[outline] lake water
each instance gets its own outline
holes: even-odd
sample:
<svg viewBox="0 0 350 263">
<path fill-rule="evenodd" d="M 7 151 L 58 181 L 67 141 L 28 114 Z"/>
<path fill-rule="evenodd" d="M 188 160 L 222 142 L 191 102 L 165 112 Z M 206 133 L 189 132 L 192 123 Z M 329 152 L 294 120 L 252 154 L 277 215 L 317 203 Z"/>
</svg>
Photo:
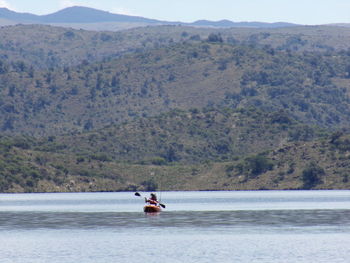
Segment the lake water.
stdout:
<svg viewBox="0 0 350 263">
<path fill-rule="evenodd" d="M 0 194 L 0 263 L 32 263 L 79 262 L 85 263 L 108 262 L 146 263 L 233 262 L 245 263 L 258 262 L 274 263 L 349 262 L 350 250 L 350 191 L 221 191 L 217 192 L 161 192 L 162 201 L 167 207 L 161 213 L 154 215 L 147 215 L 142 212 L 143 199 L 130 193 L 4 194 Z M 148 192 L 141 195 L 148 196 Z"/>
</svg>

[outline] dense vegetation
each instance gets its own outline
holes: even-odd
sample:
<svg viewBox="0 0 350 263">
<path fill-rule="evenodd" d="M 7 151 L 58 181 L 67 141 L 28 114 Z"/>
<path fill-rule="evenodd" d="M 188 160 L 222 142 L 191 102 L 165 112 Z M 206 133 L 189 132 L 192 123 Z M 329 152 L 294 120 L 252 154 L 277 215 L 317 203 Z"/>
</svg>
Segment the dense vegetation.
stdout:
<svg viewBox="0 0 350 263">
<path fill-rule="evenodd" d="M 202 163 L 206 161 L 225 161 L 235 159 L 240 156 L 273 149 L 286 142 L 303 141 L 310 141 L 325 134 L 319 129 L 302 124 L 290 118 L 288 114 L 284 111 L 268 113 L 252 108 L 247 110 L 213 109 L 205 109 L 201 111 L 197 109 L 186 111 L 177 110 L 152 118 L 142 118 L 123 125 L 110 127 L 95 131 L 66 136 L 50 137 L 50 142 L 43 142 L 41 149 L 78 154 L 88 156 L 92 153 L 96 156 L 103 157 L 107 160 L 134 162 L 145 164 Z"/>
<path fill-rule="evenodd" d="M 280 28 L 274 29 L 244 28 L 217 29 L 176 26 L 167 26 L 140 28 L 117 32 L 76 30 L 71 28 L 65 28 L 42 25 L 17 25 L 15 26 L 0 27 L 0 60 L 7 62 L 22 62 L 35 68 L 44 69 L 62 68 L 66 66 L 75 66 L 87 61 L 89 63 L 120 56 L 122 54 L 148 50 L 184 42 L 207 40 L 211 34 L 218 35 L 224 43 L 254 47 L 261 47 L 268 46 L 280 51 L 302 52 L 307 51 L 325 52 L 346 50 L 350 49 L 350 33 L 347 27 L 328 27 L 324 26 Z"/>
<path fill-rule="evenodd" d="M 44 150 L 43 142 L 39 143 L 30 139 L 17 138 L 13 139 L 5 137 L 1 138 L 0 170 L 1 176 L 0 192 L 47 191 L 93 191 L 154 190 L 158 189 L 167 190 L 207 190 L 285 189 L 349 189 L 350 185 L 349 174 L 350 161 L 349 157 L 350 149 L 350 136 L 334 133 L 327 137 L 307 142 L 290 142 L 273 150 L 236 157 L 226 161 L 214 162 L 209 160 L 190 164 L 183 164 L 175 162 L 165 165 L 163 160 L 158 163 L 155 158 L 153 164 L 136 163 L 116 161 L 108 158 L 108 155 L 94 154 L 87 155 L 78 153 L 57 152 L 53 153 L 52 148 Z"/>
<path fill-rule="evenodd" d="M 3 132 L 33 135 L 55 135 L 75 131 L 90 130 L 128 121 L 141 116 L 146 117 L 178 108 L 185 109 L 213 106 L 240 108 L 252 106 L 271 111 L 285 110 L 298 120 L 324 127 L 341 128 L 349 125 L 350 117 L 348 90 L 350 79 L 350 66 L 349 61 L 350 53 L 345 51 L 322 53 L 305 52 L 301 54 L 278 51 L 271 48 L 257 48 L 220 43 L 220 39 L 213 41 L 209 37 L 208 40 L 177 44 L 166 47 L 136 53 L 116 59 L 93 63 L 84 63 L 75 67 L 56 68 L 51 70 L 40 71 L 24 63 L 14 62 L 10 63 L 0 62 L 0 85 L 1 89 L 0 112 L 0 126 Z"/>
<path fill-rule="evenodd" d="M 27 191 L 114 191 L 142 189 L 149 190 L 159 188 L 172 190 L 189 189 L 304 189 L 349 188 L 349 137 L 347 133 L 350 122 L 349 90 L 350 86 L 350 30 L 344 28 L 310 27 L 267 30 L 230 29 L 220 30 L 172 26 L 135 29 L 122 32 L 96 32 L 41 26 L 20 26 L 0 28 L 0 192 Z"/>
</svg>

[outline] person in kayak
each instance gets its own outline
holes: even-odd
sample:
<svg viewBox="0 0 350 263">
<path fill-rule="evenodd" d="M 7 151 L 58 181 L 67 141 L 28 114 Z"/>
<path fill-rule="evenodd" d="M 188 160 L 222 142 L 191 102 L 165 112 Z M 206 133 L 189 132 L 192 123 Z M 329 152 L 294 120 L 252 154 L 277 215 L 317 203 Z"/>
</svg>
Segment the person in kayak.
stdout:
<svg viewBox="0 0 350 263">
<path fill-rule="evenodd" d="M 150 198 L 147 199 L 145 196 L 145 202 L 150 204 L 153 205 L 159 206 L 159 200 L 158 202 L 156 194 L 152 193 L 150 194 Z"/>
</svg>

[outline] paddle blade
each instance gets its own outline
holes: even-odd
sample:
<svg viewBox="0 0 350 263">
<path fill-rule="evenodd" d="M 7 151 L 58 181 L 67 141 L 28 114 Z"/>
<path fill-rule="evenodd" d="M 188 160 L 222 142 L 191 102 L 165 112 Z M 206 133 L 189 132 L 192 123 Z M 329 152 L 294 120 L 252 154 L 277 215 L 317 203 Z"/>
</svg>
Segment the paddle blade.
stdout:
<svg viewBox="0 0 350 263">
<path fill-rule="evenodd" d="M 159 204 L 162 208 L 166 208 L 167 207 L 163 204 L 159 203 Z"/>
<path fill-rule="evenodd" d="M 142 196 L 139 194 L 141 193 L 135 192 L 135 196 L 140 196 L 138 197 Z"/>
</svg>

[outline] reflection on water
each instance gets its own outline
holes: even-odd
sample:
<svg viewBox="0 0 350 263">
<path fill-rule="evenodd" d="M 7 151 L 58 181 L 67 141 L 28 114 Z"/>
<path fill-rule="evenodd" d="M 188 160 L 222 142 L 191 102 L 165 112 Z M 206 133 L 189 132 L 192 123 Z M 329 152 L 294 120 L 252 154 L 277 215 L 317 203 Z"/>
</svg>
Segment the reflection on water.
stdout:
<svg viewBox="0 0 350 263">
<path fill-rule="evenodd" d="M 158 215 L 147 215 L 142 212 L 143 202 L 142 198 L 135 198 L 132 193 L 57 194 L 0 195 L 0 263 L 73 263 L 126 262 L 130 263 L 149 262 L 164 262 L 169 263 L 182 262 L 210 262 L 271 263 L 348 262 L 350 235 L 350 191 L 250 191 L 246 192 L 162 192 L 163 201 L 168 207 Z"/>
<path fill-rule="evenodd" d="M 148 229 L 156 227 L 167 228 L 189 228 L 194 229 L 207 228 L 215 231 L 220 228 L 231 229 L 249 228 L 253 229 L 257 227 L 262 228 L 273 227 L 275 231 L 280 231 L 276 228 L 309 227 L 327 227 L 340 228 L 350 230 L 350 210 L 272 210 L 270 211 L 224 211 L 164 212 L 154 215 L 149 215 L 137 212 L 111 213 L 107 212 L 101 213 L 54 212 L 0 212 L 0 230 L 23 229 L 90 229 L 99 228 L 97 229 L 107 228 L 120 231 L 129 228 L 139 228 Z"/>
</svg>

